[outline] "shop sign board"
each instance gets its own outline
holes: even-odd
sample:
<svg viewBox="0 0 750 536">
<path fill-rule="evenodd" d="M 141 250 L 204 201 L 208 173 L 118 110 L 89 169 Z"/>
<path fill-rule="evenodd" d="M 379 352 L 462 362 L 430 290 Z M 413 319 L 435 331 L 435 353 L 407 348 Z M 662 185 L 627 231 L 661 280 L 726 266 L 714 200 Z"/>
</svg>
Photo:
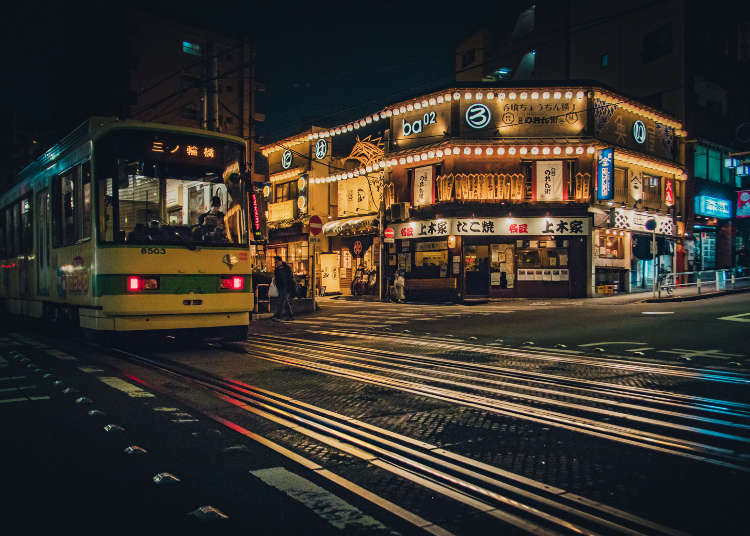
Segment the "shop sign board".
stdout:
<svg viewBox="0 0 750 536">
<path fill-rule="evenodd" d="M 627 229 L 632 231 L 651 232 L 647 227 L 647 222 L 651 219 L 655 220 L 656 226 L 656 232 L 659 234 L 673 235 L 675 227 L 671 217 L 663 215 L 638 212 L 631 209 L 615 208 L 615 218 L 614 227 L 622 229 Z"/>
<path fill-rule="evenodd" d="M 550 217 L 546 218 L 448 218 L 407 222 L 393 225 L 397 239 L 409 239 L 427 237 L 438 237 L 452 235 L 477 236 L 534 236 L 538 235 L 561 236 L 577 235 L 581 236 L 590 234 L 590 225 L 588 217 Z"/>
<path fill-rule="evenodd" d="M 414 169 L 412 199 L 412 206 L 418 206 L 429 205 L 434 204 L 434 191 L 433 166 L 425 166 Z"/>
<path fill-rule="evenodd" d="M 750 217 L 750 190 L 743 190 L 738 192 L 737 210 L 736 217 L 741 218 Z"/>
<path fill-rule="evenodd" d="M 532 168 L 533 172 L 532 183 L 532 197 L 537 201 L 563 201 L 567 200 L 567 192 L 566 167 L 562 161 L 558 160 L 554 161 L 537 161 Z"/>
<path fill-rule="evenodd" d="M 613 199 L 614 190 L 613 187 L 613 160 L 614 152 L 613 148 L 606 148 L 599 151 L 597 161 L 597 200 L 609 200 Z"/>
<path fill-rule="evenodd" d="M 339 255 L 335 253 L 321 253 L 320 256 L 321 278 L 321 287 L 325 288 L 325 293 L 340 292 L 339 265 Z"/>
<path fill-rule="evenodd" d="M 720 218 L 732 218 L 731 201 L 724 199 L 708 196 L 695 196 L 695 213 L 701 215 Z"/>
<path fill-rule="evenodd" d="M 288 219 L 292 219 L 294 216 L 295 199 L 286 201 L 268 204 L 268 221 L 278 221 Z"/>
<path fill-rule="evenodd" d="M 625 109 L 612 102 L 608 102 L 597 92 L 594 96 L 593 108 L 594 118 L 594 135 L 598 138 L 618 146 L 641 152 L 647 153 L 670 160 L 675 160 L 675 128 L 655 120 Z"/>
<path fill-rule="evenodd" d="M 497 93 L 491 100 L 487 97 L 480 102 L 472 99 L 460 99 L 460 137 L 494 137 L 498 135 L 505 137 L 544 136 L 572 136 L 582 134 L 586 127 L 586 120 L 588 97 L 578 98 L 578 90 L 571 91 L 563 90 L 538 91 L 534 89 L 518 89 L 502 92 L 502 99 Z"/>
<path fill-rule="evenodd" d="M 672 179 L 665 179 L 665 204 L 668 206 L 674 206 L 674 183 Z"/>
</svg>

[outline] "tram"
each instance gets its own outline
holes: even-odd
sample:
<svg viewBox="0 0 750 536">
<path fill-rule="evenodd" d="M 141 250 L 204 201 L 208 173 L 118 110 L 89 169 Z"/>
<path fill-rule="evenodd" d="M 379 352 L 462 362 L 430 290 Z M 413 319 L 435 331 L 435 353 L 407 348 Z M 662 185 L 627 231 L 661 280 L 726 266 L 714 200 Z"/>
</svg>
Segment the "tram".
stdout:
<svg viewBox="0 0 750 536">
<path fill-rule="evenodd" d="M 75 324 L 90 332 L 188 332 L 245 340 L 253 302 L 249 248 L 244 140 L 215 132 L 159 124 L 99 117 L 91 118 L 21 171 L 18 183 L 0 197 L 0 310 L 13 314 Z"/>
</svg>

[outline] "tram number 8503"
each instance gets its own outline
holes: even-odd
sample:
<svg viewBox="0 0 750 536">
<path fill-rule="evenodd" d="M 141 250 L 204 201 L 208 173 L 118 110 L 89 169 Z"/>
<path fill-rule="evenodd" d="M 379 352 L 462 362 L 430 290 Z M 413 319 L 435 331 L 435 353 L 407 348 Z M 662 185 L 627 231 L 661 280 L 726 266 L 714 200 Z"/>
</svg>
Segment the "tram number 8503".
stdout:
<svg viewBox="0 0 750 536">
<path fill-rule="evenodd" d="M 150 255 L 155 254 L 166 254 L 166 249 L 164 248 L 144 247 L 142 248 L 141 249 L 141 254 L 146 254 Z"/>
</svg>

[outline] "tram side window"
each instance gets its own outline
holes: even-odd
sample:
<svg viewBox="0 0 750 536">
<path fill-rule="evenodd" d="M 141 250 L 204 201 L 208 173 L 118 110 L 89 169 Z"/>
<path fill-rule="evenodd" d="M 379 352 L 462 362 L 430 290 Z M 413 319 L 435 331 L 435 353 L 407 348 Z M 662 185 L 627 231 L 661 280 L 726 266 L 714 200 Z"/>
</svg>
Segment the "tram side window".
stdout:
<svg viewBox="0 0 750 536">
<path fill-rule="evenodd" d="M 20 203 L 15 203 L 12 205 L 13 233 L 13 254 L 16 255 L 21 252 L 20 241 Z"/>
<path fill-rule="evenodd" d="M 91 237 L 91 167 L 88 161 L 81 166 L 81 178 L 82 190 L 81 188 L 82 206 L 81 238 L 86 239 Z"/>
<path fill-rule="evenodd" d="M 79 203 L 76 202 L 76 185 L 79 171 L 79 167 L 69 171 L 55 180 L 55 197 L 53 205 L 54 237 L 54 245 L 57 247 L 70 245 L 75 243 L 78 238 L 77 213 Z"/>
<path fill-rule="evenodd" d="M 113 242 L 114 238 L 114 213 L 113 190 L 113 184 L 111 176 L 98 181 L 97 186 L 98 227 L 99 231 L 99 240 L 105 242 Z"/>
<path fill-rule="evenodd" d="M 13 249 L 13 232 L 12 213 L 12 209 L 13 208 L 9 207 L 4 210 L 5 234 L 6 254 L 8 257 L 12 256 L 16 253 Z"/>
<path fill-rule="evenodd" d="M 32 202 L 31 197 L 27 197 L 19 202 L 20 214 L 20 228 L 19 226 L 20 242 L 19 253 L 24 254 L 30 254 L 33 250 L 33 237 Z"/>
<path fill-rule="evenodd" d="M 0 258 L 5 258 L 7 255 L 6 251 L 5 230 L 6 226 L 5 225 L 4 214 L 0 213 Z"/>
</svg>

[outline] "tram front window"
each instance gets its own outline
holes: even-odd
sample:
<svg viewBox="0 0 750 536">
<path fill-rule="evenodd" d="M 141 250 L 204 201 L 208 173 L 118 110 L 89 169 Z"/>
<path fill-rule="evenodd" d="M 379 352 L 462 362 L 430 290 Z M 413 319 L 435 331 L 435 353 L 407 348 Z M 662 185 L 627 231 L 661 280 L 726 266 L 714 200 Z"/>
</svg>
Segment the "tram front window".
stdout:
<svg viewBox="0 0 750 536">
<path fill-rule="evenodd" d="M 242 246 L 248 243 L 247 222 L 243 202 L 243 188 L 240 174 L 241 148 L 231 147 L 220 151 L 225 158 L 222 166 L 195 165 L 181 161 L 151 158 L 116 158 L 112 169 L 116 178 L 105 176 L 97 181 L 99 236 L 101 241 L 138 245 L 187 245 Z"/>
</svg>

